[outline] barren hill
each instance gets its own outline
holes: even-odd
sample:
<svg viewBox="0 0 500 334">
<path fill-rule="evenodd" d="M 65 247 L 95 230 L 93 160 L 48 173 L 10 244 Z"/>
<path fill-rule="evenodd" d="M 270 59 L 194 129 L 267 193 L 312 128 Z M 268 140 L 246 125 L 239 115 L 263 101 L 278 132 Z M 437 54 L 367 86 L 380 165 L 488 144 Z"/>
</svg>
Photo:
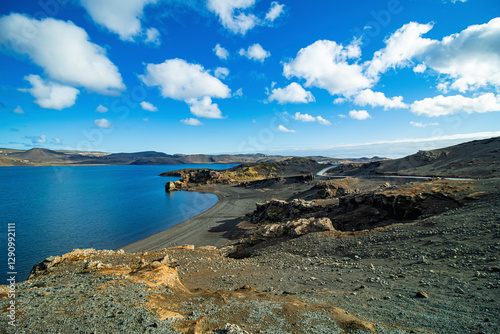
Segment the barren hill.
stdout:
<svg viewBox="0 0 500 334">
<path fill-rule="evenodd" d="M 500 137 L 496 137 L 488 139 L 473 141 L 457 145 L 439 149 L 427 151 L 419 151 L 418 153 L 399 159 L 379 161 L 364 165 L 358 166 L 345 166 L 330 171 L 333 173 L 342 173 L 348 175 L 391 174 L 421 176 L 452 177 L 475 178 L 485 178 L 500 177 Z"/>
<path fill-rule="evenodd" d="M 9 156 L 20 160 L 25 160 L 34 163 L 64 163 L 69 161 L 69 155 L 50 150 L 39 148 L 34 148 L 24 152 L 11 153 Z"/>
</svg>

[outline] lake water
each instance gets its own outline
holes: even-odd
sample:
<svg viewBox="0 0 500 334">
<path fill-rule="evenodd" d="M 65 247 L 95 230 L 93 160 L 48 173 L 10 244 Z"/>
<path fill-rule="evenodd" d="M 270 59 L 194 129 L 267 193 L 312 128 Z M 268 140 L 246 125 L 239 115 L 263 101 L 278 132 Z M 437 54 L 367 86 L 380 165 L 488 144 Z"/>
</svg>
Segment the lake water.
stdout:
<svg viewBox="0 0 500 334">
<path fill-rule="evenodd" d="M 21 167 L 0 167 L 0 218 L 2 229 L 0 233 L 0 280 L 0 284 L 6 284 L 8 246 L 7 234 L 9 225 L 15 227 L 15 269 L 18 281 L 25 280 L 34 265 L 51 255 L 61 255 L 77 248 L 116 249 L 157 233 L 195 216 L 213 206 L 217 201 L 217 195 L 188 192 L 165 193 L 164 184 L 168 181 L 175 181 L 177 178 L 157 176 L 162 172 L 185 168 L 205 168 L 220 169 L 231 168 L 234 164 L 199 165 L 121 166 Z"/>
</svg>

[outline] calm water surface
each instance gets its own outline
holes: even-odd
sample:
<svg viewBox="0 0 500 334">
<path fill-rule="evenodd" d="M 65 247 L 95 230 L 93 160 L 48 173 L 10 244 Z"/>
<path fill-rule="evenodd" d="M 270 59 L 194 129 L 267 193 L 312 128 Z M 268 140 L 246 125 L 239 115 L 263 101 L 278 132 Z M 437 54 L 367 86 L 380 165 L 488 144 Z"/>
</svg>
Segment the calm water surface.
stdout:
<svg viewBox="0 0 500 334">
<path fill-rule="evenodd" d="M 6 284 L 7 269 L 7 223 L 14 223 L 16 235 L 16 268 L 18 281 L 26 279 L 33 265 L 52 255 L 61 255 L 77 248 L 116 249 L 164 230 L 207 210 L 217 202 L 217 195 L 186 192 L 165 193 L 164 184 L 168 181 L 175 181 L 176 178 L 158 176 L 161 172 L 185 168 L 201 168 L 224 169 L 235 165 L 213 165 L 124 166 L 34 167 L 0 167 L 0 217 L 2 228 L 0 235 L 0 254 L 3 254 L 0 269 L 0 284 Z"/>
</svg>

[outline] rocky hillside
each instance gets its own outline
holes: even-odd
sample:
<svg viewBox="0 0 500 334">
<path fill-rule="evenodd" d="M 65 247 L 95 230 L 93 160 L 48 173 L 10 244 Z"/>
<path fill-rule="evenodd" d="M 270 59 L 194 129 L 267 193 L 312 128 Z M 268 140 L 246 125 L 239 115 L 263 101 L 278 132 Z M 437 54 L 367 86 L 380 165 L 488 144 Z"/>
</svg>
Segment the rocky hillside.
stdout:
<svg viewBox="0 0 500 334">
<path fill-rule="evenodd" d="M 371 175 L 390 174 L 420 176 L 456 177 L 465 178 L 487 178 L 500 177 L 500 137 L 482 140 L 478 140 L 436 150 L 426 151 L 420 151 L 417 153 L 400 159 L 379 161 L 360 166 L 360 165 L 341 166 L 336 170 L 331 170 L 331 173 L 349 175 Z"/>
</svg>

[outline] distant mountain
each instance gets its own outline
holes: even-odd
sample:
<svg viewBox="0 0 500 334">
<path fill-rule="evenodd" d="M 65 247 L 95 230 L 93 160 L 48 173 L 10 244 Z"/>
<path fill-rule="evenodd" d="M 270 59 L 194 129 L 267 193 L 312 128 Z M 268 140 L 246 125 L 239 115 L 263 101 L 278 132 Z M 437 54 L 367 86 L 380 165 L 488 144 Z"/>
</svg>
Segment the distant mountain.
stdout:
<svg viewBox="0 0 500 334">
<path fill-rule="evenodd" d="M 39 148 L 34 148 L 27 151 L 13 152 L 10 150 L 7 155 L 0 156 L 0 166 L 25 165 L 95 165 L 164 165 L 187 164 L 209 164 L 213 163 L 236 164 L 274 162 L 280 162 L 292 158 L 292 156 L 285 156 L 261 154 L 239 154 L 235 155 L 229 154 L 210 155 L 206 154 L 196 154 L 190 155 L 178 154 L 170 155 L 160 152 L 150 151 L 130 153 L 116 153 L 108 154 L 100 152 L 86 152 L 66 151 L 60 152 Z M 366 162 L 377 161 L 383 158 L 338 159 L 320 156 L 308 157 L 322 164 L 333 163 Z"/>
<path fill-rule="evenodd" d="M 474 178 L 485 178 L 500 177 L 500 137 L 490 138 L 491 139 L 477 140 L 449 147 L 427 151 L 419 151 L 418 153 L 399 159 L 379 161 L 349 169 L 344 167 L 344 172 L 350 175 L 383 174 L 391 174 L 421 176 L 457 177 Z"/>
<path fill-rule="evenodd" d="M 65 163 L 70 162 L 69 155 L 50 150 L 39 148 L 34 148 L 24 152 L 9 153 L 8 157 L 20 160 L 26 162 L 38 164 L 59 163 Z"/>
</svg>

